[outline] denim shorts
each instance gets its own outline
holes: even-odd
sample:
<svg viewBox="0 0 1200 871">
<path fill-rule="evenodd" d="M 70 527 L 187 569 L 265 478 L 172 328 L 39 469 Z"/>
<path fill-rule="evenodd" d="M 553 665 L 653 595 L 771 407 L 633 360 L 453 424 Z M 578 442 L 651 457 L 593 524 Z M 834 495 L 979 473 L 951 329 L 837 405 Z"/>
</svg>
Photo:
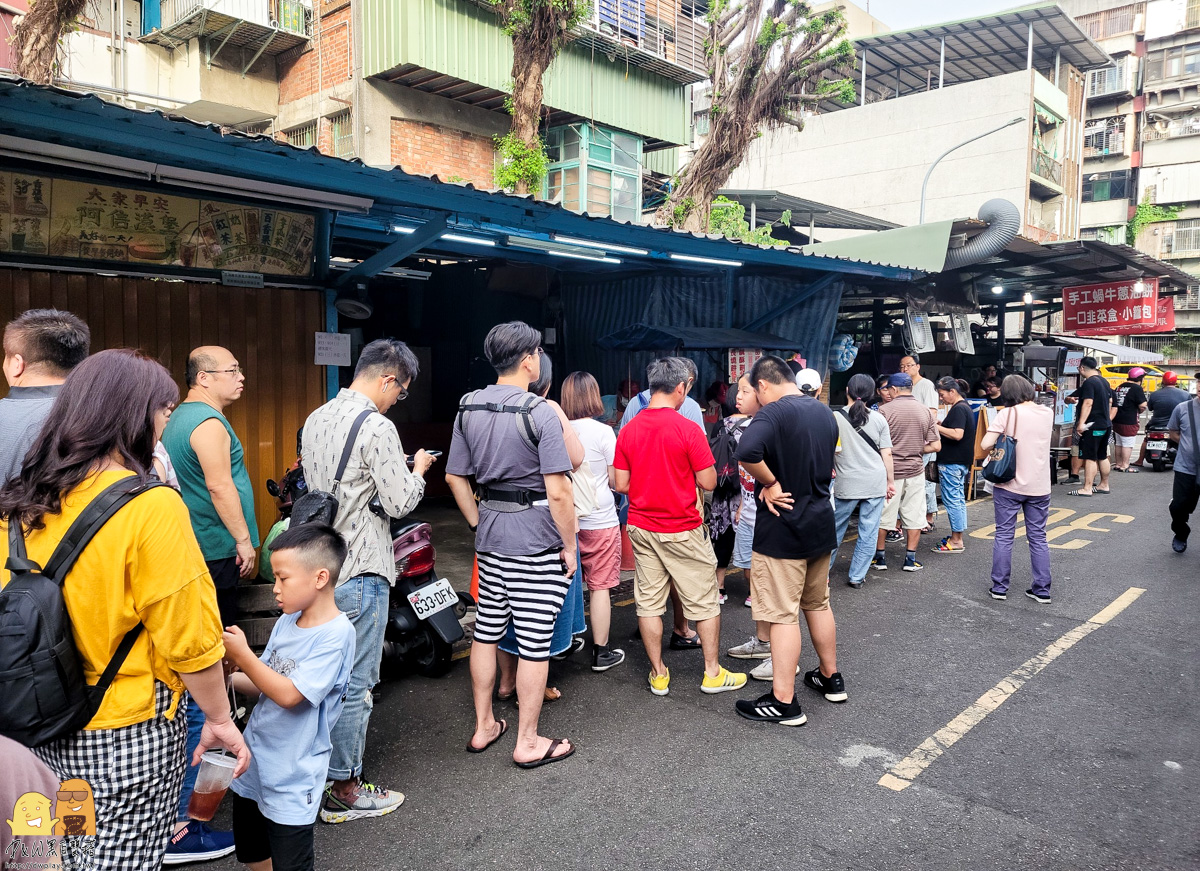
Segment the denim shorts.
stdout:
<svg viewBox="0 0 1200 871">
<path fill-rule="evenodd" d="M 749 521 L 744 521 L 737 524 L 733 554 L 729 564 L 734 568 L 749 569 L 751 565 L 754 531 L 754 523 Z"/>
</svg>

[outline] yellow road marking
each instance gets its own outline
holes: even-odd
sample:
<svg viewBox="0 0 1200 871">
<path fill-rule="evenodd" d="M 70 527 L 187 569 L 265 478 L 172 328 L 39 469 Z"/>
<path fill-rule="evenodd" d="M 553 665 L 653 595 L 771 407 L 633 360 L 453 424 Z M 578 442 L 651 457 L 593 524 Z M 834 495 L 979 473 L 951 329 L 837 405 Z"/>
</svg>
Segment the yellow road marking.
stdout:
<svg viewBox="0 0 1200 871">
<path fill-rule="evenodd" d="M 1091 539 L 1075 538 L 1059 543 L 1055 541 L 1073 532 L 1084 531 L 1107 533 L 1112 529 L 1091 525 L 1108 518 L 1110 523 L 1128 524 L 1134 521 L 1134 516 L 1124 514 L 1100 512 L 1088 514 L 1073 520 L 1068 524 L 1057 526 L 1053 525 L 1074 515 L 1074 510 L 1062 508 L 1052 508 L 1048 514 L 1047 528 L 1047 540 L 1051 549 L 1078 550 L 1092 543 Z M 984 540 L 994 540 L 997 527 L 993 524 L 970 532 L 971 537 Z M 1027 535 L 1024 522 L 1018 522 L 1013 535 L 1017 538 Z"/>
<path fill-rule="evenodd" d="M 897 791 L 907 788 L 917 776 L 989 714 L 994 711 L 1035 675 L 1089 634 L 1109 622 L 1146 591 L 1142 588 L 1131 587 L 1092 618 L 1069 631 L 1012 672 L 946 725 L 927 739 L 896 765 L 878 781 L 878 785 Z"/>
</svg>

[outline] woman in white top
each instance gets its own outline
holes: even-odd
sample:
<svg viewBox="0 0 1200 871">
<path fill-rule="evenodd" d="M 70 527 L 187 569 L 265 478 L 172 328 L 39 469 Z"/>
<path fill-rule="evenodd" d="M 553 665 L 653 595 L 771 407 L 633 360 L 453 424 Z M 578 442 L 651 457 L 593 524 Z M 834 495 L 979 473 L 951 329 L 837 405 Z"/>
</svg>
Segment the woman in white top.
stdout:
<svg viewBox="0 0 1200 871">
<path fill-rule="evenodd" d="M 626 658 L 623 650 L 608 647 L 611 622 L 611 592 L 620 581 L 621 547 L 620 527 L 612 489 L 614 476 L 613 465 L 616 441 L 613 429 L 595 418 L 603 414 L 603 406 L 598 385 L 594 377 L 587 372 L 572 372 L 564 381 L 561 392 L 562 408 L 584 448 L 584 462 L 588 464 L 595 482 L 596 506 L 590 513 L 579 518 L 578 544 L 585 585 L 590 592 L 590 610 L 593 634 L 592 671 L 601 672 L 620 664 Z"/>
<path fill-rule="evenodd" d="M 996 527 L 991 578 L 991 598 L 1006 600 L 1011 572 L 1011 556 L 1018 512 L 1023 512 L 1032 565 L 1032 588 L 1026 591 L 1026 596 L 1042 604 L 1050 604 L 1050 559 L 1046 530 L 1051 488 L 1050 449 L 1054 415 L 1053 410 L 1034 402 L 1035 394 L 1033 383 L 1021 375 L 1009 375 L 1002 380 L 1001 393 L 1005 408 L 995 416 L 981 442 L 983 450 L 990 450 L 1004 433 L 1016 439 L 1016 476 L 1008 482 L 994 484 L 993 495 Z"/>
<path fill-rule="evenodd" d="M 849 379 L 846 392 L 847 407 L 835 415 L 839 431 L 838 451 L 835 455 L 836 485 L 834 495 L 835 518 L 838 546 L 842 543 L 851 517 L 857 507 L 859 514 L 857 541 L 851 556 L 848 584 L 856 589 L 862 586 L 872 561 L 884 503 L 895 491 L 891 441 L 888 423 L 882 414 L 869 408 L 866 404 L 875 394 L 875 381 L 867 374 L 856 374 Z"/>
</svg>

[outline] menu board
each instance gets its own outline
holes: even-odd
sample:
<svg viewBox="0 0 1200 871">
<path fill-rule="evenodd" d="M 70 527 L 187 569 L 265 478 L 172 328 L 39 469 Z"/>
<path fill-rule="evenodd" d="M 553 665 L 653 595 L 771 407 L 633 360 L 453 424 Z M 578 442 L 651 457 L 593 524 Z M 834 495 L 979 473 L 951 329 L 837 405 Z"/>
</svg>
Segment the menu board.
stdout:
<svg viewBox="0 0 1200 871">
<path fill-rule="evenodd" d="M 315 215 L 256 205 L 195 198 L 170 193 L 17 172 L 0 172 L 0 253 L 248 272 L 305 277 L 313 274 Z"/>
</svg>

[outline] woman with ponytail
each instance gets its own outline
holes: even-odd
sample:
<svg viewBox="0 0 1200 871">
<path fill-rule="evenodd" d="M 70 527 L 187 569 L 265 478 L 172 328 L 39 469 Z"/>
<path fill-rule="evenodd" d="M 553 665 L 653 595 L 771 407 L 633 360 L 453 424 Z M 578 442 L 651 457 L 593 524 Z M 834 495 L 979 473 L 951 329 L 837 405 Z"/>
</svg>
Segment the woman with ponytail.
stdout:
<svg viewBox="0 0 1200 871">
<path fill-rule="evenodd" d="M 835 455 L 835 511 L 838 547 L 842 543 L 851 515 L 859 508 L 858 535 L 849 570 L 849 585 L 855 588 L 861 587 L 871 563 L 884 503 L 895 493 L 890 433 L 886 419 L 878 412 L 868 407 L 876 392 L 875 382 L 868 374 L 858 374 L 851 377 L 846 389 L 847 405 L 835 415 L 839 429 L 838 451 Z"/>
</svg>

